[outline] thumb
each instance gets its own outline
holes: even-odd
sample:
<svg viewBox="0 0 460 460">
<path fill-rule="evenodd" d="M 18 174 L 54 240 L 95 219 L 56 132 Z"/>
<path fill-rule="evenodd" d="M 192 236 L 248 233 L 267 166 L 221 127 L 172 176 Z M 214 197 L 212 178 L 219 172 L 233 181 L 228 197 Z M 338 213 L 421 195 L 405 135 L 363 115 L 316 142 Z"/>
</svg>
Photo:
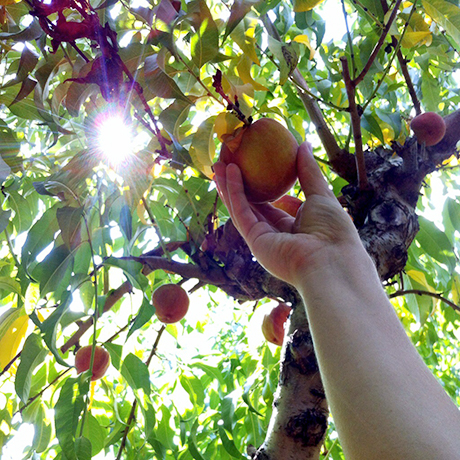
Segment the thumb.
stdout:
<svg viewBox="0 0 460 460">
<path fill-rule="evenodd" d="M 312 195 L 334 196 L 327 183 L 316 161 L 313 156 L 313 150 L 311 144 L 305 141 L 299 148 L 297 158 L 297 167 L 300 184 L 306 197 Z"/>
</svg>

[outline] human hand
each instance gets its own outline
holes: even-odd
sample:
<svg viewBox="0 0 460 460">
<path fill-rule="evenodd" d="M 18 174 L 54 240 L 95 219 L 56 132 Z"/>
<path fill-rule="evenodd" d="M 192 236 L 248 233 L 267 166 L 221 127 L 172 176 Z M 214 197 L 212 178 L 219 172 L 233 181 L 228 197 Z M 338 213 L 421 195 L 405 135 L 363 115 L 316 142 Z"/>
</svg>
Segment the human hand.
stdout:
<svg viewBox="0 0 460 460">
<path fill-rule="evenodd" d="M 308 143 L 304 143 L 299 148 L 297 160 L 299 181 L 306 198 L 295 218 L 270 204 L 250 205 L 245 195 L 240 169 L 234 164 L 225 165 L 221 161 L 214 165 L 215 177 L 220 195 L 227 207 L 234 224 L 247 243 L 253 254 L 264 267 L 275 276 L 297 287 L 301 284 L 309 273 L 322 269 L 340 258 L 340 250 L 361 245 L 357 232 L 350 218 L 341 206 L 327 184 L 312 154 L 312 146 Z"/>
</svg>

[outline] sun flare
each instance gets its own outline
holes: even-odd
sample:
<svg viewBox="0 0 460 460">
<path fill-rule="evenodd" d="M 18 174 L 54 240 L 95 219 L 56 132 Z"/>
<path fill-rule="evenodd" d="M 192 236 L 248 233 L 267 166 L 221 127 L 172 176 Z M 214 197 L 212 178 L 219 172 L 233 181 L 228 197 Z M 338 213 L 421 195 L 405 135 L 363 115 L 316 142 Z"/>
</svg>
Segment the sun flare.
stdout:
<svg viewBox="0 0 460 460">
<path fill-rule="evenodd" d="M 133 134 L 130 126 L 122 116 L 115 114 L 110 114 L 101 119 L 97 125 L 97 139 L 98 147 L 103 154 L 111 164 L 115 166 L 120 164 L 130 156 L 133 154 Z"/>
</svg>

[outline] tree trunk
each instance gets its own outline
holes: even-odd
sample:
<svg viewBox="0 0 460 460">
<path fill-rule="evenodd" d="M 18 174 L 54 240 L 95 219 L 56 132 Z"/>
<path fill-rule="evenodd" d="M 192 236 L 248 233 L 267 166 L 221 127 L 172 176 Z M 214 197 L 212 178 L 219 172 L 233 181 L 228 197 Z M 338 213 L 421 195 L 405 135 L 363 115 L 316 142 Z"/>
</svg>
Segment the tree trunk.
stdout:
<svg viewBox="0 0 460 460">
<path fill-rule="evenodd" d="M 291 314 L 283 347 L 278 388 L 275 395 L 273 404 L 274 408 L 265 440 L 257 451 L 249 452 L 254 460 L 295 460 L 318 459 L 328 424 L 328 409 L 320 374 L 315 355 L 305 308 L 300 299 L 295 305 Z"/>
</svg>

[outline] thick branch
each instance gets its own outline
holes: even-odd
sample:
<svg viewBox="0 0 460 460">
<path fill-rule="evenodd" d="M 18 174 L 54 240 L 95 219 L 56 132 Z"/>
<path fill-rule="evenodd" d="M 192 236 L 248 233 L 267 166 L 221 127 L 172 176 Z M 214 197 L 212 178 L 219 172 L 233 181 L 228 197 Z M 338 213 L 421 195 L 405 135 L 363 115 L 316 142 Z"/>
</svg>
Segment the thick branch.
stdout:
<svg viewBox="0 0 460 460">
<path fill-rule="evenodd" d="M 341 57 L 341 61 L 343 70 L 343 75 L 347 92 L 354 140 L 355 144 L 355 154 L 358 177 L 358 182 L 360 190 L 365 190 L 369 187 L 363 151 L 363 147 L 360 120 L 360 114 L 358 113 L 358 109 L 355 98 L 355 84 L 351 80 L 349 71 L 348 62 L 346 57 Z"/>
</svg>

